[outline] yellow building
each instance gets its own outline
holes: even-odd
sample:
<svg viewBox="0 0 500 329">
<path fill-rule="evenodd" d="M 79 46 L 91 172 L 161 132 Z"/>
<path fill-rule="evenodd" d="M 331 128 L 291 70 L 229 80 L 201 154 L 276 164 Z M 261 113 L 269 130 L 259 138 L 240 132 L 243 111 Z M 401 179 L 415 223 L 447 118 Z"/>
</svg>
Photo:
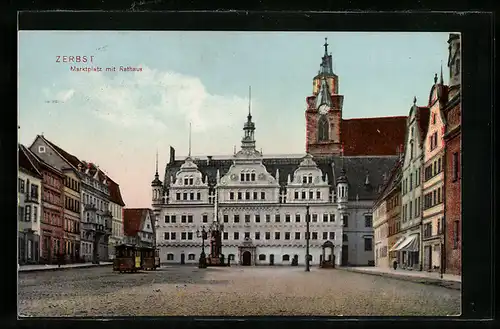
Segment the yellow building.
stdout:
<svg viewBox="0 0 500 329">
<path fill-rule="evenodd" d="M 423 191 L 422 189 L 423 201 L 422 221 L 423 229 L 423 269 L 429 271 L 438 271 L 441 267 L 441 251 L 443 243 L 444 201 L 444 142 L 443 138 L 445 125 L 445 120 L 442 110 L 446 104 L 448 87 L 443 84 L 442 72 L 439 84 L 438 82 L 437 73 L 434 79 L 434 84 L 431 89 L 428 106 L 430 110 L 429 123 L 427 133 L 424 142 L 424 164 Z"/>
</svg>

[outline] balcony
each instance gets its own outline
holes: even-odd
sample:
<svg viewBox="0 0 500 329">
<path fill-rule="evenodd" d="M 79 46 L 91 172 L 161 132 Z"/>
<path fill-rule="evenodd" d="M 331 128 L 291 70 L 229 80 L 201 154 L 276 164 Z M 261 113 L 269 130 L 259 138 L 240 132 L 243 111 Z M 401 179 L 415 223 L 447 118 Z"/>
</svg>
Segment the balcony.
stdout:
<svg viewBox="0 0 500 329">
<path fill-rule="evenodd" d="M 30 194 L 31 193 L 26 193 L 25 196 L 25 203 L 34 203 L 38 204 L 39 202 L 38 195 Z"/>
<path fill-rule="evenodd" d="M 112 219 L 113 215 L 111 211 L 110 210 L 106 210 L 105 212 L 104 210 L 103 217 L 106 217 Z"/>
<path fill-rule="evenodd" d="M 90 231 L 94 232 L 98 234 L 110 235 L 112 231 L 111 227 L 101 224 L 94 223 L 90 222 L 83 222 L 82 225 L 83 230 Z"/>
</svg>

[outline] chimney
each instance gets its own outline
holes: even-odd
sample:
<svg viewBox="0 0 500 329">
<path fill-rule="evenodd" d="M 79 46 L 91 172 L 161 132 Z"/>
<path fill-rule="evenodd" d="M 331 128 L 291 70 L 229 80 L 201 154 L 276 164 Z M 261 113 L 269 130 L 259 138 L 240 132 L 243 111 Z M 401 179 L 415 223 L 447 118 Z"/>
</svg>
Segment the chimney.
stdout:
<svg viewBox="0 0 500 329">
<path fill-rule="evenodd" d="M 175 150 L 171 145 L 170 148 L 170 159 L 169 163 L 172 164 L 175 162 Z"/>
<path fill-rule="evenodd" d="M 212 156 L 207 156 L 207 165 L 210 165 L 212 158 Z"/>
</svg>

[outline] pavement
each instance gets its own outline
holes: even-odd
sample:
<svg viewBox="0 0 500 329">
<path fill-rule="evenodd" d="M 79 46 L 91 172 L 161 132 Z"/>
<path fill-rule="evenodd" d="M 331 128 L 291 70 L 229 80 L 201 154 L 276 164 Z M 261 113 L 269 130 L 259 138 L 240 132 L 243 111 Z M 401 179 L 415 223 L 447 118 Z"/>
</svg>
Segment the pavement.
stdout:
<svg viewBox="0 0 500 329">
<path fill-rule="evenodd" d="M 87 263 L 69 264 L 59 266 L 57 265 L 42 265 L 38 264 L 34 265 L 26 265 L 18 266 L 18 272 L 28 272 L 45 271 L 64 270 L 80 268 L 86 268 L 100 266 L 109 266 L 113 264 L 112 262 L 100 262 L 100 264 Z"/>
<path fill-rule="evenodd" d="M 441 276 L 439 272 L 414 271 L 399 269 L 372 267 L 339 267 L 339 269 L 347 271 L 367 274 L 392 278 L 427 284 L 439 285 L 447 288 L 461 290 L 461 275 L 443 274 L 441 279 Z"/>
<path fill-rule="evenodd" d="M 95 267 L 63 271 L 18 273 L 18 310 L 20 317 L 68 317 L 165 316 L 377 316 L 458 316 L 461 311 L 461 291 L 388 277 L 336 269 L 320 269 L 314 266 L 309 273 L 298 267 L 246 267 L 242 266 L 200 269 L 195 266 L 171 266 L 161 266 L 157 271 L 141 271 L 137 273 L 123 274 L 113 271 L 111 267 Z"/>
</svg>

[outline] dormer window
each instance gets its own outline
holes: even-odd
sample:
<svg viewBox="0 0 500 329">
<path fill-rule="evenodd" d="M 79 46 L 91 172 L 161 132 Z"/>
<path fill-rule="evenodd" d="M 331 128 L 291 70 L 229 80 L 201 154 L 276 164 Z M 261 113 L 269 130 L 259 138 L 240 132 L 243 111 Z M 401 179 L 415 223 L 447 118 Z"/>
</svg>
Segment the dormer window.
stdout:
<svg viewBox="0 0 500 329">
<path fill-rule="evenodd" d="M 308 183 L 311 184 L 312 184 L 313 180 L 313 178 L 311 174 L 308 176 Z"/>
<path fill-rule="evenodd" d="M 305 184 L 307 183 L 307 176 L 303 176 L 303 181 L 302 179 L 304 185 Z"/>
<path fill-rule="evenodd" d="M 255 173 L 251 173 L 251 181 L 255 181 L 256 177 L 256 174 Z"/>
<path fill-rule="evenodd" d="M 250 173 L 246 173 L 245 176 L 246 181 L 250 181 Z"/>
<path fill-rule="evenodd" d="M 242 173 L 240 175 L 240 181 L 245 181 L 245 175 L 246 174 Z"/>
<path fill-rule="evenodd" d="M 189 185 L 194 185 L 194 179 L 193 178 L 189 178 Z"/>
</svg>

